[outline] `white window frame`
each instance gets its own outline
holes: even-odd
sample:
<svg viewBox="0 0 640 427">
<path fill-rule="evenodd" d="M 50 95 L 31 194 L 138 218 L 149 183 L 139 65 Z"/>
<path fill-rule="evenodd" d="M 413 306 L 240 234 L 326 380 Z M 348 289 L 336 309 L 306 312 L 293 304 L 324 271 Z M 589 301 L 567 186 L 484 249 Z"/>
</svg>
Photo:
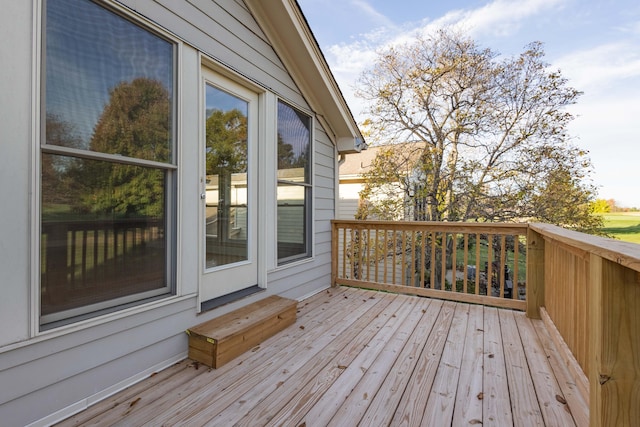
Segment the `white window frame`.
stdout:
<svg viewBox="0 0 640 427">
<path fill-rule="evenodd" d="M 275 179 L 273 196 L 274 204 L 273 208 L 274 216 L 274 230 L 273 243 L 275 263 L 278 269 L 286 268 L 292 266 L 302 263 L 313 261 L 315 254 L 314 248 L 315 242 L 315 152 L 315 118 L 313 114 L 307 110 L 284 98 L 278 97 L 275 101 L 274 107 L 275 111 L 274 136 L 274 159 L 275 157 L 274 171 Z M 278 121 L 277 112 L 279 103 L 283 103 L 290 108 L 296 110 L 305 115 L 309 118 L 309 183 L 296 184 L 305 188 L 305 194 L 308 191 L 309 200 L 304 200 L 309 205 L 304 207 L 308 212 L 304 218 L 306 234 L 305 237 L 306 253 L 287 257 L 282 259 L 278 257 L 278 236 L 277 211 L 278 207 L 277 196 L 277 192 L 280 182 L 287 184 L 286 180 L 279 180 L 277 176 L 278 172 L 277 155 L 278 148 L 277 143 Z"/>
<path fill-rule="evenodd" d="M 172 34 L 156 24 L 112 0 L 100 1 L 97 5 L 117 15 L 142 29 L 151 33 L 173 44 L 172 150 L 172 162 L 164 163 L 143 160 L 123 163 L 155 167 L 169 171 L 168 189 L 165 194 L 167 210 L 165 219 L 167 227 L 166 249 L 167 257 L 167 282 L 165 287 L 158 289 L 155 299 L 151 294 L 144 298 L 127 296 L 107 301 L 108 310 L 98 304 L 81 307 L 94 307 L 94 309 L 82 313 L 71 310 L 59 319 L 54 317 L 43 323 L 40 312 L 41 302 L 40 298 L 41 286 L 40 280 L 41 220 L 40 200 L 42 195 L 40 182 L 42 153 L 65 155 L 71 154 L 98 160 L 111 158 L 113 155 L 92 152 L 87 156 L 82 156 L 81 150 L 49 145 L 44 142 L 44 97 L 46 74 L 44 67 L 45 45 L 46 32 L 44 26 L 46 11 L 46 0 L 33 0 L 34 7 L 33 74 L 32 130 L 33 136 L 32 162 L 33 170 L 31 182 L 32 195 L 31 236 L 31 316 L 30 336 L 35 337 L 42 335 L 57 335 L 62 332 L 90 326 L 125 316 L 182 299 L 179 283 L 180 265 L 180 220 L 181 213 L 180 162 L 182 123 L 181 117 L 182 103 L 181 95 L 183 42 Z M 79 313 L 78 319 L 73 317 Z"/>
</svg>

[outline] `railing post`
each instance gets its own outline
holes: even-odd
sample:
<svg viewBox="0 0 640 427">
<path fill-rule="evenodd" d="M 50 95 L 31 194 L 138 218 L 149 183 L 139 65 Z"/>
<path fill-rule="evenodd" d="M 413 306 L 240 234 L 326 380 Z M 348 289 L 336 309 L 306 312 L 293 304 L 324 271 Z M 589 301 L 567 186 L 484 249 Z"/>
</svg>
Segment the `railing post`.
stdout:
<svg viewBox="0 0 640 427">
<path fill-rule="evenodd" d="M 526 276 L 526 317 L 540 319 L 540 308 L 544 306 L 545 288 L 545 267 L 544 263 L 545 259 L 545 244 L 543 236 L 529 227 L 527 231 Z"/>
<path fill-rule="evenodd" d="M 640 418 L 640 332 L 640 273 L 592 253 L 590 257 L 589 304 L 590 319 L 589 323 L 590 337 L 589 354 L 590 414 L 590 426 L 635 426 Z"/>
<path fill-rule="evenodd" d="M 331 254 L 331 286 L 335 287 L 337 284 L 338 260 L 339 254 L 338 246 L 339 248 L 338 228 L 337 224 L 332 221 L 331 224 L 331 248 L 332 246 Z"/>
</svg>

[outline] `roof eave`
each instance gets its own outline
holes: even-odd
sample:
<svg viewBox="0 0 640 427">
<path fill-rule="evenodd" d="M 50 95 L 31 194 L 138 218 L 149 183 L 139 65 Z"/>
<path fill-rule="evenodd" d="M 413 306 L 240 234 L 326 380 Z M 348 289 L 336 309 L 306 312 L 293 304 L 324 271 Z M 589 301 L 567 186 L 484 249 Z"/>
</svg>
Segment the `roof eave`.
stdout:
<svg viewBox="0 0 640 427">
<path fill-rule="evenodd" d="M 296 0 L 244 0 L 260 26 L 272 43 L 274 49 L 292 76 L 298 87 L 323 125 L 339 153 L 351 153 L 358 152 L 365 147 L 364 139 L 331 71 Z"/>
</svg>

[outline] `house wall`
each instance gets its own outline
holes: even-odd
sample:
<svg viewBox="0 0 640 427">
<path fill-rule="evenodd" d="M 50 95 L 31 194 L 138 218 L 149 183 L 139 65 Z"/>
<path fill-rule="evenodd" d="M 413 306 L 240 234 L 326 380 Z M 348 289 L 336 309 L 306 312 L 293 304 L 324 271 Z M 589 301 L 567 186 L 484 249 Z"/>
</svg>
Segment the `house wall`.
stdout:
<svg viewBox="0 0 640 427">
<path fill-rule="evenodd" d="M 341 179 L 339 185 L 339 201 L 337 215 L 338 219 L 353 220 L 357 212 L 359 204 L 359 193 L 363 188 L 362 183 L 358 182 L 354 183 L 350 182 L 346 179 Z"/>
<path fill-rule="evenodd" d="M 37 155 L 38 119 L 36 85 L 39 63 L 34 48 L 37 35 L 40 0 L 5 2 L 0 19 L 0 62 L 0 140 L 3 153 L 0 157 L 0 193 L 3 203 L 0 209 L 0 283 L 3 294 L 0 300 L 0 424 L 10 426 L 52 423 L 186 356 L 187 340 L 185 329 L 271 294 L 301 299 L 330 285 L 330 223 L 335 211 L 335 148 L 318 120 L 314 120 L 314 170 L 313 258 L 278 267 L 272 259 L 261 260 L 259 276 L 267 291 L 198 315 L 199 251 L 198 211 L 199 183 L 197 150 L 201 59 L 203 55 L 231 75 L 256 83 L 268 92 L 272 101 L 276 96 L 308 112 L 309 107 L 290 76 L 242 1 L 228 0 L 147 0 L 125 0 L 120 3 L 183 40 L 179 62 L 178 100 L 180 121 L 178 141 L 179 159 L 177 296 L 45 332 L 39 332 L 36 306 L 38 266 L 31 265 L 32 251 L 37 251 L 36 204 L 33 196 L 37 178 L 33 170 Z M 266 219 L 260 245 L 261 251 L 275 253 L 275 232 Z M 271 185 L 261 185 L 261 191 L 275 191 L 275 174 Z M 275 203 L 265 207 L 272 210 L 275 218 Z M 265 119 L 274 118 L 275 114 L 266 112 Z"/>
</svg>

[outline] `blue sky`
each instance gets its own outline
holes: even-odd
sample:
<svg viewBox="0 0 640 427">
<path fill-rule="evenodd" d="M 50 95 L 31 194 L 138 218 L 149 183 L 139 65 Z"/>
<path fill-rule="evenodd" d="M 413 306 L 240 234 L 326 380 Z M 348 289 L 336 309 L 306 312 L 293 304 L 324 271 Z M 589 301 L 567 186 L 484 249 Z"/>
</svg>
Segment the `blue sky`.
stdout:
<svg viewBox="0 0 640 427">
<path fill-rule="evenodd" d="M 595 170 L 593 181 L 599 188 L 599 198 L 614 199 L 621 206 L 640 207 L 640 52 L 640 2 L 633 0 L 451 0 L 444 2 L 417 0 L 298 0 L 300 5 L 357 120 L 361 120 L 362 101 L 353 96 L 353 85 L 360 74 L 375 58 L 375 49 L 408 41 L 415 33 L 428 32 L 446 25 L 463 29 L 483 46 L 508 56 L 519 54 L 530 41 L 544 42 L 546 60 L 553 69 L 560 69 L 570 85 L 585 93 L 570 110 L 577 117 L 569 127 L 576 144 L 589 151 Z"/>
</svg>

